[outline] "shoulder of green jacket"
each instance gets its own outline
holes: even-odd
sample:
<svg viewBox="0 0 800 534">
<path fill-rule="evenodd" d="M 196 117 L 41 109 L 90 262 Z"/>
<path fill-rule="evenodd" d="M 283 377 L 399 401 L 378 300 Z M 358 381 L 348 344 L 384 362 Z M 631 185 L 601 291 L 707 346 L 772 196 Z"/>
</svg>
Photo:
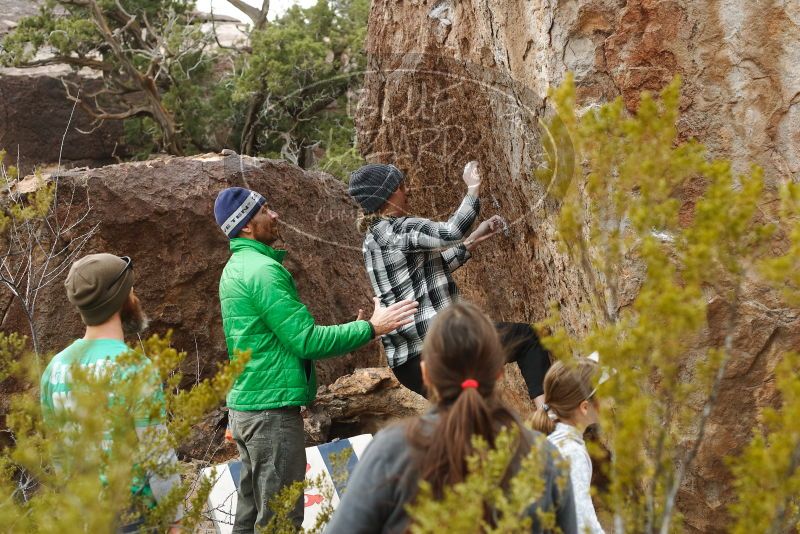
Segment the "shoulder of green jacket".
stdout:
<svg viewBox="0 0 800 534">
<path fill-rule="evenodd" d="M 230 250 L 234 255 L 250 252 L 254 252 L 259 254 L 281 264 L 287 252 L 287 250 L 277 249 L 253 239 L 243 238 L 233 238 L 230 242 Z"/>
</svg>

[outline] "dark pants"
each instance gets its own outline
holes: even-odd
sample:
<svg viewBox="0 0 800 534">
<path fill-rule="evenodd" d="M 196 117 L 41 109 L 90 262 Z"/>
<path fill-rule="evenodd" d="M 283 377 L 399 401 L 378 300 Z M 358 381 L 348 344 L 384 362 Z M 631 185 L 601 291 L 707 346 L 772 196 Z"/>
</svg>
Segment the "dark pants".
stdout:
<svg viewBox="0 0 800 534">
<path fill-rule="evenodd" d="M 238 449 L 242 463 L 235 521 L 233 533 L 253 533 L 256 527 L 264 527 L 274 515 L 268 504 L 284 487 L 304 480 L 306 464 L 303 424 L 299 406 L 271 410 L 249 411 L 229 410 L 231 432 Z M 290 517 L 299 530 L 303 519 L 303 497 L 302 492 Z"/>
<path fill-rule="evenodd" d="M 157 534 L 159 530 L 156 528 L 144 529 L 145 524 L 145 520 L 143 517 L 139 517 L 134 520 L 121 526 L 116 530 L 116 534 Z"/>
<path fill-rule="evenodd" d="M 531 326 L 525 323 L 495 323 L 503 345 L 508 349 L 508 363 L 517 362 L 531 398 L 536 397 L 543 394 L 543 383 L 544 377 L 551 364 L 549 353 L 545 350 Z M 425 389 L 422 379 L 419 357 L 415 357 L 392 370 L 399 382 L 409 389 L 425 397 Z"/>
</svg>

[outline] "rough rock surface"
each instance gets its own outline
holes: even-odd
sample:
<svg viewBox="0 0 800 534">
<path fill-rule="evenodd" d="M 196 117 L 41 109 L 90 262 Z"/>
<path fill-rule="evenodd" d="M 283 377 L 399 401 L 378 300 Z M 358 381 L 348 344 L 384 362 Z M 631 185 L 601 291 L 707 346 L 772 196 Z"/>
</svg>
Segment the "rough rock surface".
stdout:
<svg viewBox="0 0 800 534">
<path fill-rule="evenodd" d="M 373 434 L 391 422 L 422 413 L 426 409 L 427 400 L 402 386 L 388 367 L 358 369 L 353 374 L 341 377 L 332 384 L 320 388 L 315 402 L 309 409 L 304 420 L 307 444 L 314 445 L 363 433 Z"/>
<path fill-rule="evenodd" d="M 281 216 L 284 245 L 289 251 L 283 264 L 293 273 L 301 298 L 320 324 L 335 324 L 354 320 L 359 308 L 371 309 L 371 290 L 363 266 L 359 237 L 354 226 L 355 207 L 341 182 L 328 175 L 304 171 L 285 162 L 212 154 L 190 158 L 170 158 L 63 172 L 60 179 L 59 209 L 63 218 L 69 206 L 73 217 L 85 210 L 87 195 L 92 208 L 87 219 L 74 230 L 75 237 L 92 224 L 100 223 L 97 233 L 88 243 L 81 254 L 104 251 L 133 257 L 136 276 L 135 290 L 151 320 L 151 333 L 174 329 L 173 346 L 188 353 L 183 368 L 187 380 L 210 375 L 217 362 L 227 359 L 218 298 L 218 280 L 229 253 L 227 240 L 214 222 L 213 205 L 217 192 L 228 186 L 245 186 L 262 192 Z M 40 292 L 36 322 L 44 351 L 58 351 L 82 333 L 80 317 L 64 297 L 64 274 Z M 377 341 L 350 355 L 317 362 L 319 384 L 327 384 L 359 367 L 373 367 L 382 363 Z M 27 332 L 28 326 L 17 306 L 9 306 L 9 294 L 0 292 L 1 328 L 5 331 Z M 72 184 L 78 185 L 73 197 Z"/>
<path fill-rule="evenodd" d="M 106 122 L 97 129 L 93 129 L 92 120 L 79 106 L 73 111 L 73 104 L 66 99 L 64 87 L 58 78 L 47 75 L 12 75 L 3 72 L 0 76 L 0 149 L 5 149 L 12 164 L 19 166 L 24 175 L 37 166 L 61 162 L 62 168 L 90 165 L 97 166 L 115 162 L 114 156 L 125 156 L 125 149 L 121 146 L 123 135 L 122 123 L 118 121 Z"/>
<path fill-rule="evenodd" d="M 684 78 L 680 135 L 696 137 L 708 146 L 712 155 L 730 157 L 737 171 L 746 171 L 753 162 L 764 167 L 771 190 L 781 181 L 800 178 L 800 6 L 797 2 L 630 0 L 517 1 L 491 0 L 397 2 L 378 0 L 372 3 L 367 44 L 370 66 L 357 119 L 362 149 L 371 161 L 392 161 L 408 172 L 413 210 L 430 218 L 450 213 L 462 193 L 461 169 L 467 160 L 480 159 L 485 178 L 483 218 L 499 212 L 512 223 L 509 236 L 484 249 L 455 276 L 466 296 L 486 309 L 497 320 L 542 320 L 551 302 L 558 303 L 569 328 L 578 333 L 585 327 L 583 280 L 558 249 L 554 236 L 555 207 L 542 199 L 542 190 L 529 176 L 540 160 L 537 120 L 545 113 L 548 87 L 562 81 L 568 70 L 575 72 L 581 106 L 621 96 L 629 109 L 635 109 L 640 90 L 659 90 L 677 73 Z M 725 528 L 725 506 L 732 498 L 724 456 L 741 450 L 762 407 L 776 403 L 773 369 L 780 353 L 800 343 L 798 313 L 784 308 L 774 294 L 752 283 L 746 288 L 736 327 L 735 350 L 704 445 L 678 500 L 689 531 L 712 532 Z M 708 327 L 701 344 L 714 344 L 725 322 L 725 305 L 712 295 Z M 682 200 L 689 206 L 696 192 L 687 192 Z M 697 359 L 702 346 L 687 359 Z M 635 295 L 635 279 L 627 295 Z"/>
<path fill-rule="evenodd" d="M 66 100 L 64 87 L 59 79 L 63 75 L 75 81 L 76 76 L 68 66 L 46 66 L 29 69 L 0 68 L 0 150 L 5 149 L 8 153 L 7 163 L 17 165 L 24 174 L 31 172 L 34 167 L 58 163 L 60 158 L 62 169 L 84 165 L 97 166 L 115 162 L 114 156 L 125 156 L 120 144 L 123 136 L 122 123 L 111 121 L 94 130 L 90 117 L 79 107 L 73 112 L 73 103 Z M 0 38 L 18 24 L 21 18 L 38 14 L 39 0 L 0 0 Z M 92 81 L 87 84 L 87 90 L 93 90 Z"/>
<path fill-rule="evenodd" d="M 18 21 L 23 17 L 35 15 L 38 11 L 38 0 L 0 0 L 0 34 L 7 32 L 11 28 L 15 27 Z"/>
</svg>

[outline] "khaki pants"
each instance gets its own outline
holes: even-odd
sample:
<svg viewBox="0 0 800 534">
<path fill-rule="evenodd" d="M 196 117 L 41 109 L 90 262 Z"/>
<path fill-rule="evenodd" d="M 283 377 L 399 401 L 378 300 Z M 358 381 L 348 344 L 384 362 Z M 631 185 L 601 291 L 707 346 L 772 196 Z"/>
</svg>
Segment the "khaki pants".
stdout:
<svg viewBox="0 0 800 534">
<path fill-rule="evenodd" d="M 249 411 L 229 410 L 230 425 L 233 438 L 238 448 L 242 465 L 235 522 L 233 533 L 253 533 L 256 527 L 264 527 L 274 515 L 269 506 L 270 501 L 284 487 L 304 480 L 306 465 L 303 424 L 299 406 L 271 410 Z M 303 495 L 301 494 L 291 515 L 291 519 L 299 530 L 303 519 Z"/>
</svg>

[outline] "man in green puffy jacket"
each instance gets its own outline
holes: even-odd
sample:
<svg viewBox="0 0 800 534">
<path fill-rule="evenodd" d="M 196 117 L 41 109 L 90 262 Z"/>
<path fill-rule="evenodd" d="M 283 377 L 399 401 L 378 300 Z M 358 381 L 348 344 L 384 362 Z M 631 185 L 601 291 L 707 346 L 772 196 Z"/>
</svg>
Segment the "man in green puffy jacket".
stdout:
<svg viewBox="0 0 800 534">
<path fill-rule="evenodd" d="M 242 465 L 234 532 L 253 532 L 256 526 L 264 526 L 273 515 L 267 504 L 281 488 L 304 479 L 306 465 L 303 426 L 299 408 L 314 401 L 317 387 L 313 360 L 345 354 L 412 321 L 418 303 L 406 300 L 384 309 L 375 298 L 375 310 L 370 320 L 357 320 L 343 325 L 319 326 L 299 298 L 292 276 L 281 264 L 286 252 L 271 247 L 279 239 L 278 214 L 267 207 L 265 198 L 256 192 L 234 186 L 220 192 L 215 202 L 215 219 L 230 240 L 231 256 L 222 273 L 219 290 L 224 330 L 230 357 L 235 357 L 235 351 L 251 351 L 251 359 L 227 396 L 231 431 L 240 454 Z M 292 519 L 299 528 L 303 518 L 303 500 L 301 495 L 292 513 Z"/>
</svg>

